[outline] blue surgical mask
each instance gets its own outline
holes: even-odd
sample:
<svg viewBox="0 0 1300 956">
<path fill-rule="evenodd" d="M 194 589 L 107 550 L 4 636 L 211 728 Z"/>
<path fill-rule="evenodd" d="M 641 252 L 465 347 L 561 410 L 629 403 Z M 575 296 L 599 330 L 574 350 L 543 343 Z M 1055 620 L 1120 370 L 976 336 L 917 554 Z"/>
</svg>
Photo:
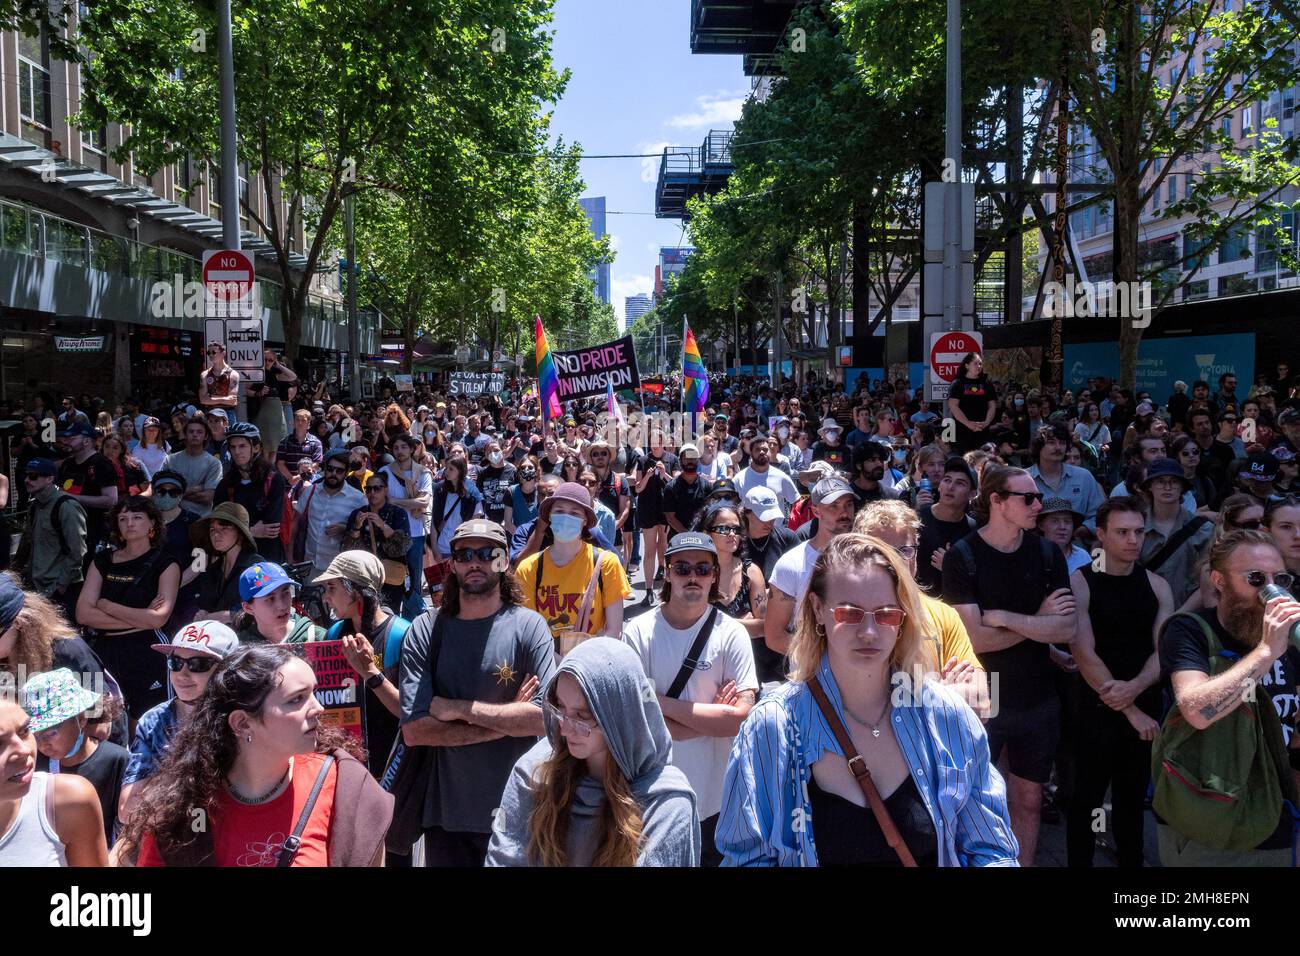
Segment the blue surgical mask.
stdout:
<svg viewBox="0 0 1300 956">
<path fill-rule="evenodd" d="M 550 526 L 556 542 L 569 542 L 575 540 L 581 535 L 585 523 L 582 518 L 573 515 L 560 513 L 550 516 Z"/>
<path fill-rule="evenodd" d="M 172 495 L 154 494 L 154 502 L 160 510 L 165 511 L 175 508 L 180 503 L 180 496 Z"/>
</svg>

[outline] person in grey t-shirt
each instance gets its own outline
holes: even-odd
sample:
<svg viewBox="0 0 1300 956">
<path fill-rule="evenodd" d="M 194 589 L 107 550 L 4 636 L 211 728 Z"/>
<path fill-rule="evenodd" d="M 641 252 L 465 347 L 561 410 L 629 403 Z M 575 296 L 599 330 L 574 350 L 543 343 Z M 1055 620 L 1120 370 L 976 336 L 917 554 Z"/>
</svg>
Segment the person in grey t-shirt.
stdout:
<svg viewBox="0 0 1300 956">
<path fill-rule="evenodd" d="M 492 830 L 492 818 L 515 762 L 544 734 L 541 691 L 554 671 L 554 650 L 549 628 L 541 614 L 521 606 L 522 596 L 513 571 L 509 568 L 506 535 L 502 526 L 482 518 L 464 522 L 451 538 L 451 574 L 445 583 L 441 609 L 425 612 L 412 625 L 403 642 L 399 680 L 403 739 L 407 746 L 435 747 L 434 767 L 427 780 L 423 816 L 426 866 L 482 866 Z M 432 646 L 436 615 L 443 615 L 439 647 Z"/>
<path fill-rule="evenodd" d="M 195 416 L 186 423 L 184 430 L 185 447 L 167 456 L 161 469 L 174 471 L 183 476 L 187 484 L 181 503 L 182 508 L 200 517 L 208 515 L 211 511 L 215 491 L 222 478 L 223 471 L 220 461 L 206 451 L 206 445 L 211 435 L 209 426 L 203 416 Z"/>
</svg>

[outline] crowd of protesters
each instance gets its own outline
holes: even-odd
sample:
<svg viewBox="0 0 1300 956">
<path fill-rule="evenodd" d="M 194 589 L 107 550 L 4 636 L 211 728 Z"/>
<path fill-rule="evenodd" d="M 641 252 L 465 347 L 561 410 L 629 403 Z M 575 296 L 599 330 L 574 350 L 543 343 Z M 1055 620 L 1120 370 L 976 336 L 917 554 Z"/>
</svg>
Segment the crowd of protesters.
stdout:
<svg viewBox="0 0 1300 956">
<path fill-rule="evenodd" d="M 39 394 L 11 408 L 15 519 L 0 547 L 0 865 L 237 866 L 1034 866 L 1042 822 L 1065 822 L 1068 865 L 1090 867 L 1100 844 L 1123 866 L 1144 866 L 1152 810 L 1161 865 L 1295 866 L 1300 755 L 1298 707 L 1300 592 L 1300 382 L 1283 363 L 1247 388 L 1234 375 L 1135 393 L 1098 378 L 1071 392 L 990 379 L 978 354 L 967 355 L 946 401 L 931 402 L 903 381 L 836 383 L 714 376 L 706 410 L 661 428 L 681 398 L 676 378 L 610 417 L 605 398 L 574 403 L 543 417 L 534 382 L 475 398 L 381 380 L 378 398 L 339 402 L 268 352 L 264 385 L 244 382 L 212 342 L 191 400 L 158 406 Z M 304 645 L 340 641 L 366 728 L 351 736 L 326 719 Z"/>
</svg>

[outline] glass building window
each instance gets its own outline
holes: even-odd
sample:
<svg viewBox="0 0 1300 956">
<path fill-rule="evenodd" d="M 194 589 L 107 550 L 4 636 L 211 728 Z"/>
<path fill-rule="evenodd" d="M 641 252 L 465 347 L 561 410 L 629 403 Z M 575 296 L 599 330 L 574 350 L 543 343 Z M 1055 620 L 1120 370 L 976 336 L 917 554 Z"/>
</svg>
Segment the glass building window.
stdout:
<svg viewBox="0 0 1300 956">
<path fill-rule="evenodd" d="M 47 46 L 43 30 L 40 36 L 34 37 L 18 34 L 18 63 L 19 113 L 23 122 L 48 130 L 51 121 L 50 82 Z"/>
</svg>

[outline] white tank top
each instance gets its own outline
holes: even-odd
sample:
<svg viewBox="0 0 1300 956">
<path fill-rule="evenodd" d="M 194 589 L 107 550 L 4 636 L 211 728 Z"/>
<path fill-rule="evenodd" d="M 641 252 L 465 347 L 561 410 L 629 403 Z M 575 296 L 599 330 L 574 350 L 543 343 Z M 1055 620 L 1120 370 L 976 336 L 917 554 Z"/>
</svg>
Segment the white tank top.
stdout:
<svg viewBox="0 0 1300 956">
<path fill-rule="evenodd" d="M 7 832 L 0 837 L 0 867 L 67 867 L 65 848 L 54 829 L 47 810 L 47 795 L 50 791 L 52 778 L 48 773 L 36 772 L 29 792 L 22 800 L 17 816 Z"/>
</svg>

